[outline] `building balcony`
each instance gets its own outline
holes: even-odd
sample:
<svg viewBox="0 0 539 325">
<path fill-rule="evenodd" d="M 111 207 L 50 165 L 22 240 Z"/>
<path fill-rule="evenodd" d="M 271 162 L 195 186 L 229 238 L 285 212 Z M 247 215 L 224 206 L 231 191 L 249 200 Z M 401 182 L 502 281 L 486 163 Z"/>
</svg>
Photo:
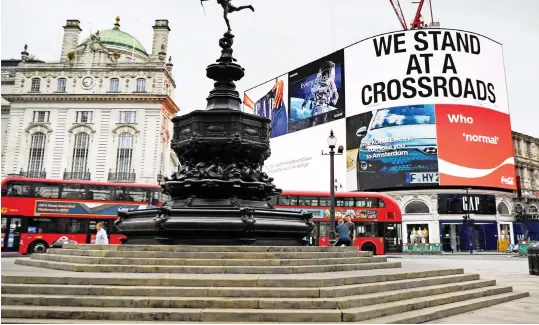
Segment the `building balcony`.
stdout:
<svg viewBox="0 0 539 325">
<path fill-rule="evenodd" d="M 91 180 L 91 174 L 88 170 L 88 172 L 69 172 L 65 171 L 63 177 L 64 180 Z"/>
<path fill-rule="evenodd" d="M 108 177 L 108 181 L 113 182 L 119 182 L 134 183 L 136 179 L 136 174 L 133 169 L 133 172 L 113 172 L 109 171 Z"/>
<path fill-rule="evenodd" d="M 43 169 L 43 171 L 24 171 L 21 169 L 18 176 L 22 177 L 33 178 L 46 178 L 46 173 Z"/>
</svg>

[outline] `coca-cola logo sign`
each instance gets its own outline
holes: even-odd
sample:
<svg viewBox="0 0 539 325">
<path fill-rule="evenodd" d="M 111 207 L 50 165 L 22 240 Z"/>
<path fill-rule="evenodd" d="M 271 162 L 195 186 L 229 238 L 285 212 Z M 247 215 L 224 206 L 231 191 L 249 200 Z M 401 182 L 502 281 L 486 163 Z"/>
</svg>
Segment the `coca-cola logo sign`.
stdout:
<svg viewBox="0 0 539 325">
<path fill-rule="evenodd" d="M 506 185 L 513 185 L 515 184 L 514 179 L 513 177 L 508 177 L 502 176 L 501 179 L 501 184 Z"/>
</svg>

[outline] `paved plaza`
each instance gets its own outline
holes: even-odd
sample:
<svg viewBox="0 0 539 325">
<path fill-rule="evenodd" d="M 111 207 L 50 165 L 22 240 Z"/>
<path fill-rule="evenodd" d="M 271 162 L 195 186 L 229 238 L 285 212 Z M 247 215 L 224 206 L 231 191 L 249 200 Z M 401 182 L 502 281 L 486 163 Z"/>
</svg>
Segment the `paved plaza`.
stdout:
<svg viewBox="0 0 539 325">
<path fill-rule="evenodd" d="M 529 276 L 528 271 L 528 264 L 526 258 L 504 255 L 475 255 L 471 256 L 457 255 L 429 256 L 410 256 L 403 255 L 390 257 L 390 260 L 402 262 L 402 269 L 392 269 L 340 272 L 324 273 L 327 278 L 350 275 L 401 272 L 405 270 L 410 271 L 427 270 L 447 268 L 464 268 L 465 273 L 479 273 L 482 279 L 495 279 L 500 284 L 513 286 L 515 292 L 530 291 L 530 297 L 516 300 L 511 302 L 433 321 L 432 323 L 456 323 L 460 324 L 469 323 L 536 323 L 539 318 L 539 311 L 536 307 L 539 302 L 539 276 Z M 103 278 L 113 277 L 119 275 L 114 273 L 81 273 L 38 268 L 18 265 L 14 264 L 14 258 L 2 258 L 2 275 L 9 275 L 30 276 L 34 274 L 42 276 L 87 277 L 92 276 Z M 221 276 L 231 279 L 257 279 L 280 278 L 284 276 L 288 278 L 299 276 L 303 278 L 314 276 L 309 274 L 289 275 L 269 274 L 265 275 L 255 274 L 225 274 Z M 139 274 L 135 273 L 125 274 L 121 276 L 134 278 L 151 276 L 158 278 L 180 277 L 184 278 L 203 279 L 212 276 L 207 274 Z"/>
<path fill-rule="evenodd" d="M 429 323 L 442 324 L 466 324 L 507 323 L 511 324 L 520 323 L 527 323 L 536 324 L 539 319 L 539 311 L 537 307 L 539 303 L 539 276 L 529 276 L 527 258 L 500 254 L 502 255 L 476 255 L 468 256 L 462 255 L 424 256 L 405 256 L 399 259 L 402 263 L 403 268 L 412 267 L 416 268 L 422 266 L 429 267 L 463 267 L 466 273 L 479 273 L 482 279 L 496 279 L 497 283 L 512 286 L 515 292 L 529 291 L 529 297 L 466 313 L 437 320 Z"/>
</svg>

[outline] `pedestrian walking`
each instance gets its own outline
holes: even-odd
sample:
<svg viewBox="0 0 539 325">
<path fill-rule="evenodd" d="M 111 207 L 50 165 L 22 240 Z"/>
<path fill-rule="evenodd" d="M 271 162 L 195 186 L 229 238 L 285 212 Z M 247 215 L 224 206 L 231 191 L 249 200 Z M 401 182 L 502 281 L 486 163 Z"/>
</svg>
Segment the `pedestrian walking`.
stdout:
<svg viewBox="0 0 539 325">
<path fill-rule="evenodd" d="M 103 222 L 102 224 L 101 222 L 96 224 L 96 230 L 97 230 L 95 242 L 96 245 L 108 245 L 109 243 L 106 230 L 103 227 Z"/>
<path fill-rule="evenodd" d="M 351 221 L 351 217 L 349 215 L 345 215 L 344 220 L 345 218 L 345 223 L 349 229 L 349 236 L 352 243 L 352 245 L 354 241 L 356 236 L 356 229 L 355 224 Z"/>
<path fill-rule="evenodd" d="M 351 242 L 351 240 L 349 236 L 349 227 L 345 224 L 344 223 L 343 219 L 339 219 L 337 228 L 336 229 L 338 233 L 338 239 L 334 246 L 350 246 Z"/>
</svg>

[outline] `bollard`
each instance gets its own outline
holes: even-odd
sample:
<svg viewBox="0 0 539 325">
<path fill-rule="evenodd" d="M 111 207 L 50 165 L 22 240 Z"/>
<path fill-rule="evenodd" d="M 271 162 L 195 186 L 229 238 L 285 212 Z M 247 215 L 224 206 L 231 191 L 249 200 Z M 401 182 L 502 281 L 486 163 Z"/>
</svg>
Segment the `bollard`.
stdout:
<svg viewBox="0 0 539 325">
<path fill-rule="evenodd" d="M 528 253 L 529 273 L 531 275 L 535 275 L 539 276 L 539 242 L 535 242 L 535 243 L 529 245 L 528 248 Z"/>
</svg>

